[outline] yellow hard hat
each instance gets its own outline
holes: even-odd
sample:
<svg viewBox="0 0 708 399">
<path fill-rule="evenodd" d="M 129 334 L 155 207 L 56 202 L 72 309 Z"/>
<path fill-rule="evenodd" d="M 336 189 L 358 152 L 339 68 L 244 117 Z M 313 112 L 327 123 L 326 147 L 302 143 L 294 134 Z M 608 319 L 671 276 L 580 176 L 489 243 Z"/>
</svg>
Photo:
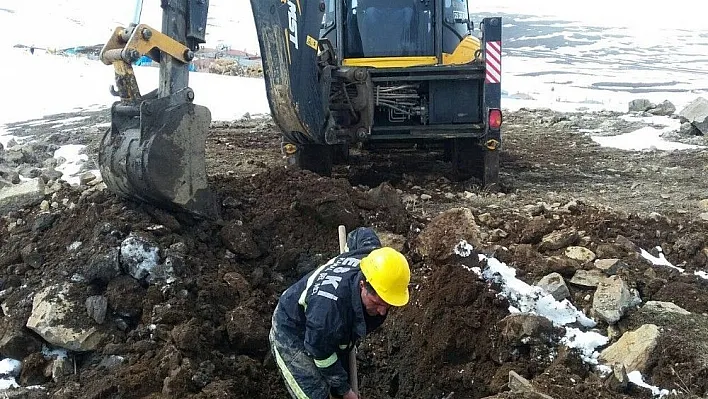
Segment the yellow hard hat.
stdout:
<svg viewBox="0 0 708 399">
<path fill-rule="evenodd" d="M 409 299 L 408 285 L 410 281 L 410 271 L 407 259 L 401 253 L 390 247 L 384 247 L 375 250 L 361 260 L 360 265 L 362 272 L 366 279 L 382 300 L 391 305 L 396 306 L 402 306 L 408 303 Z"/>
</svg>

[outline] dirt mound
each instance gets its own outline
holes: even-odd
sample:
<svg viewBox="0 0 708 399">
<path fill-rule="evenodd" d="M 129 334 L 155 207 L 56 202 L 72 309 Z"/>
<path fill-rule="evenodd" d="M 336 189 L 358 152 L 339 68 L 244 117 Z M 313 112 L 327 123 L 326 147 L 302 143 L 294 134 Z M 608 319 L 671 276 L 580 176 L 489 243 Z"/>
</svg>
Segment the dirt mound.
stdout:
<svg viewBox="0 0 708 399">
<path fill-rule="evenodd" d="M 393 312 L 387 323 L 385 331 L 373 339 L 366 341 L 361 368 L 366 377 L 362 381 L 362 393 L 369 398 L 403 397 L 443 397 L 453 391 L 460 397 L 482 397 L 497 391 L 489 388 L 499 365 L 491 359 L 500 359 L 500 344 L 502 340 L 497 324 L 508 314 L 506 301 L 498 299 L 493 291 L 473 273 L 458 264 L 451 263 L 436 266 L 428 274 L 416 274 L 415 285 L 410 305 L 404 309 Z"/>
<path fill-rule="evenodd" d="M 3 318 L 17 331 L 33 312 L 33 294 L 60 281 L 73 284 L 65 301 L 88 306 L 77 319 L 87 327 L 86 309 L 96 321 L 104 338 L 98 350 L 70 352 L 69 372 L 45 372 L 56 364 L 37 354 L 39 335 L 25 330 L 17 333 L 16 341 L 33 345 L 11 347 L 26 358 L 22 381 L 44 384 L 56 398 L 141 397 L 281 397 L 286 393 L 266 347 L 269 319 L 280 292 L 296 279 L 337 252 L 336 226 L 373 225 L 378 231 L 402 234 L 414 271 L 411 305 L 393 312 L 383 329 L 364 342 L 360 354 L 361 391 L 369 398 L 417 397 L 504 397 L 511 370 L 531 380 L 540 391 L 560 397 L 644 397 L 649 393 L 636 387 L 618 391 L 605 387 L 603 378 L 573 350 L 558 349 L 564 329 L 537 315 L 509 315 L 509 301 L 500 295 L 501 287 L 479 277 L 485 265 L 475 253 L 465 257 L 441 254 L 424 260 L 415 247 L 419 230 L 407 231 L 408 226 L 426 227 L 427 219 L 407 213 L 394 188 L 386 184 L 372 190 L 352 187 L 347 180 L 321 177 L 307 172 L 270 168 L 262 173 L 245 177 L 215 176 L 212 182 L 224 207 L 223 220 L 216 223 L 196 220 L 146 205 L 121 201 L 107 191 L 63 189 L 54 196 L 58 206 L 17 212 L 2 220 Z M 481 249 L 515 267 L 523 281 L 533 283 L 549 272 L 560 271 L 569 278 L 578 270 L 591 269 L 593 264 L 562 258 L 568 245 L 582 245 L 601 256 L 621 259 L 626 266 L 617 272 L 645 299 L 672 301 L 697 314 L 707 311 L 694 275 L 705 263 L 703 225 L 614 213 L 577 202 L 552 206 L 540 205 L 517 209 L 472 209 L 468 217 L 483 245 Z M 667 267 L 653 267 L 639 255 L 639 248 L 652 248 L 658 238 L 667 255 L 684 259 L 683 272 Z M 590 315 L 592 288 L 568 284 L 571 302 Z M 673 382 L 659 366 L 679 358 L 657 350 L 648 376 L 668 385 Z M 698 357 L 687 355 L 681 376 L 695 381 L 706 372 Z M 105 321 L 99 324 L 87 298 L 105 298 Z M 434 226 L 427 234 L 433 242 L 448 242 L 447 230 Z M 573 230 L 561 246 L 546 243 L 547 236 Z M 169 265 L 169 271 L 140 268 L 152 253 L 160 266 Z M 673 349 L 676 341 L 665 339 L 658 348 Z M 135 245 L 146 252 L 136 256 Z"/>
<path fill-rule="evenodd" d="M 285 397 L 285 389 L 266 347 L 269 318 L 281 291 L 313 267 L 337 253 L 336 225 L 372 226 L 406 251 L 413 268 L 412 303 L 394 311 L 382 329 L 364 341 L 359 357 L 362 394 L 368 398 L 424 398 L 539 397 L 530 392 L 511 391 L 507 383 L 512 371 L 528 380 L 538 392 L 556 397 L 601 398 L 651 397 L 650 391 L 631 384 L 614 384 L 576 349 L 566 349 L 563 339 L 568 329 L 533 314 L 509 314 L 512 301 L 502 296 L 502 286 L 481 279 L 475 270 L 486 268 L 475 256 L 453 256 L 446 244 L 438 246 L 431 260 L 417 245 L 453 243 L 460 239 L 451 232 L 467 231 L 480 245 L 474 249 L 514 267 L 517 278 L 532 286 L 554 271 L 567 286 L 567 301 L 599 322 L 591 331 L 607 337 L 610 346 L 624 334 L 648 323 L 660 326 L 661 334 L 642 374 L 650 383 L 685 395 L 705 395 L 707 368 L 703 335 L 695 331 L 706 324 L 708 281 L 700 277 L 708 260 L 706 224 L 695 217 L 704 187 L 698 181 L 685 196 L 664 193 L 660 187 L 681 187 L 705 154 L 696 152 L 679 159 L 654 153 L 627 154 L 600 148 L 560 122 L 533 123 L 545 113 L 523 111 L 509 116 L 503 193 L 487 193 L 473 183 L 447 180 L 446 167 L 429 156 L 352 153 L 353 165 L 336 167 L 333 179 L 282 168 L 275 128 L 269 121 L 244 121 L 212 129 L 207 141 L 211 180 L 223 207 L 223 221 L 207 222 L 122 200 L 96 188 L 62 188 L 37 207 L 13 212 L 0 219 L 0 356 L 25 360 L 18 384 L 42 384 L 47 390 L 21 391 L 18 397 L 99 398 L 154 397 L 249 398 Z M 619 323 L 611 325 L 594 315 L 596 285 L 574 282 L 577 272 L 598 273 L 594 260 L 573 259 L 571 250 L 581 247 L 603 261 L 615 261 L 612 273 L 626 284 L 628 292 L 641 298 L 641 304 L 626 310 Z M 100 334 L 103 342 L 95 349 L 69 352 L 66 358 L 41 351 L 54 327 L 35 319 L 32 330 L 27 328 L 37 294 L 45 291 L 76 310 L 58 322 L 72 328 L 58 331 L 76 347 L 87 348 L 94 342 L 76 333 Z M 666 318 L 640 306 L 649 301 L 672 302 L 691 314 Z M 439 211 L 462 207 L 465 218 L 439 219 L 462 229 L 431 228 Z M 613 211 L 590 200 L 600 198 L 625 211 Z M 636 187 L 654 187 L 655 173 L 661 173 L 663 183 L 644 193 Z M 655 209 L 665 214 L 636 214 Z"/>
<path fill-rule="evenodd" d="M 87 296 L 104 296 L 108 303 L 105 344 L 99 351 L 73 355 L 80 373 L 60 377 L 56 397 L 139 397 L 161 393 L 171 398 L 200 393 L 205 397 L 276 397 L 285 394 L 277 373 L 268 360 L 267 333 L 277 297 L 288 284 L 338 252 L 336 225 L 343 224 L 350 228 L 374 221 L 379 230 L 408 224 L 400 203 L 385 203 L 384 187 L 368 192 L 353 189 L 347 182 L 320 177 L 311 173 L 277 169 L 250 178 L 216 178 L 214 184 L 224 205 L 223 221 L 211 223 L 169 213 L 147 205 L 120 201 L 106 190 L 81 194 L 68 188 L 58 194 L 58 201 L 73 204 L 63 210 L 16 212 L 11 219 L 21 219 L 23 224 L 10 230 L 4 222 L 2 240 L 4 304 L 14 304 L 13 317 L 25 321 L 32 311 L 32 294 L 55 281 L 72 281 L 83 288 L 70 294 L 68 300 L 83 304 Z M 127 240 L 136 240 L 146 248 L 156 248 L 161 264 L 170 259 L 175 275 L 170 283 L 132 276 L 125 250 Z M 25 262 L 32 253 L 42 256 L 32 267 Z M 114 359 L 114 364 L 105 365 L 105 359 Z M 400 212 L 381 212 L 390 208 Z"/>
</svg>

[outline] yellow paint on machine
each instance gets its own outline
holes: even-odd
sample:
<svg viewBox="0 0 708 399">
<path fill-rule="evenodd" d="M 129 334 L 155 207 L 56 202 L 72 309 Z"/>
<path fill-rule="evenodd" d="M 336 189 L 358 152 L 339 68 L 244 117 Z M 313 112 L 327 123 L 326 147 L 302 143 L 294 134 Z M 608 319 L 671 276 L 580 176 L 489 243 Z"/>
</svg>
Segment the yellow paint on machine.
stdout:
<svg viewBox="0 0 708 399">
<path fill-rule="evenodd" d="M 318 50 L 318 41 L 311 36 L 309 35 L 307 35 L 306 40 L 306 44 L 310 47 L 315 50 Z"/>
<path fill-rule="evenodd" d="M 411 57 L 381 57 L 359 58 L 348 58 L 343 60 L 343 65 L 348 66 L 383 68 L 407 67 L 433 65 L 437 65 L 437 58 L 434 56 L 413 56 Z M 465 64 L 473 61 L 475 57 L 475 53 L 480 49 L 480 40 L 472 36 L 466 36 L 455 49 L 452 54 L 443 53 L 443 65 L 454 65 Z"/>
<path fill-rule="evenodd" d="M 473 61 L 475 57 L 475 53 L 481 48 L 480 40 L 475 37 L 468 35 L 461 41 L 455 49 L 452 54 L 443 53 L 443 65 L 454 65 L 465 64 Z"/>
<path fill-rule="evenodd" d="M 360 58 L 349 58 L 343 60 L 343 65 L 348 66 L 368 66 L 376 68 L 408 67 L 412 66 L 434 65 L 438 62 L 435 56 L 416 56 L 414 57 L 382 57 Z"/>
</svg>

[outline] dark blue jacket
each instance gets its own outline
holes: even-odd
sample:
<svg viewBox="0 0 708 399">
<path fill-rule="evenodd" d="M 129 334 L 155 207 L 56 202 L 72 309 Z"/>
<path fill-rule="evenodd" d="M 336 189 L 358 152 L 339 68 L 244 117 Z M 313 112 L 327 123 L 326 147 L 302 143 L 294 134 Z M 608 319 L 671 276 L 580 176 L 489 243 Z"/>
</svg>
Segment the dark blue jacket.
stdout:
<svg viewBox="0 0 708 399">
<path fill-rule="evenodd" d="M 274 318 L 280 332 L 294 338 L 293 342 L 302 343 L 302 349 L 311 357 L 330 387 L 332 393 L 341 396 L 349 390 L 347 354 L 360 339 L 383 323 L 385 316 L 368 316 L 362 304 L 359 283 L 363 278 L 359 265 L 360 260 L 373 250 L 381 246 L 380 240 L 370 228 L 358 228 L 349 234 L 347 240 L 348 251 L 332 259 L 304 277 L 285 291 L 280 298 Z"/>
</svg>

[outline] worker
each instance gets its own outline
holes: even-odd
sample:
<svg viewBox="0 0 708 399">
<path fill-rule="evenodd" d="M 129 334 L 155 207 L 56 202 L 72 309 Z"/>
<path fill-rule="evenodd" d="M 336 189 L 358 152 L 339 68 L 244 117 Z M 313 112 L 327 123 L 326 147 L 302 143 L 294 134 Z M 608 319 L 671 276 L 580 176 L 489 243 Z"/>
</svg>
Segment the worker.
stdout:
<svg viewBox="0 0 708 399">
<path fill-rule="evenodd" d="M 273 315 L 269 339 L 272 352 L 292 398 L 324 399 L 333 398 L 355 399 L 359 397 L 350 387 L 348 354 L 365 335 L 372 332 L 383 323 L 390 308 L 403 306 L 408 303 L 410 274 L 408 262 L 400 252 L 388 247 L 381 247 L 381 241 L 371 228 L 359 228 L 348 234 L 345 252 L 309 273 L 282 294 Z"/>
</svg>

